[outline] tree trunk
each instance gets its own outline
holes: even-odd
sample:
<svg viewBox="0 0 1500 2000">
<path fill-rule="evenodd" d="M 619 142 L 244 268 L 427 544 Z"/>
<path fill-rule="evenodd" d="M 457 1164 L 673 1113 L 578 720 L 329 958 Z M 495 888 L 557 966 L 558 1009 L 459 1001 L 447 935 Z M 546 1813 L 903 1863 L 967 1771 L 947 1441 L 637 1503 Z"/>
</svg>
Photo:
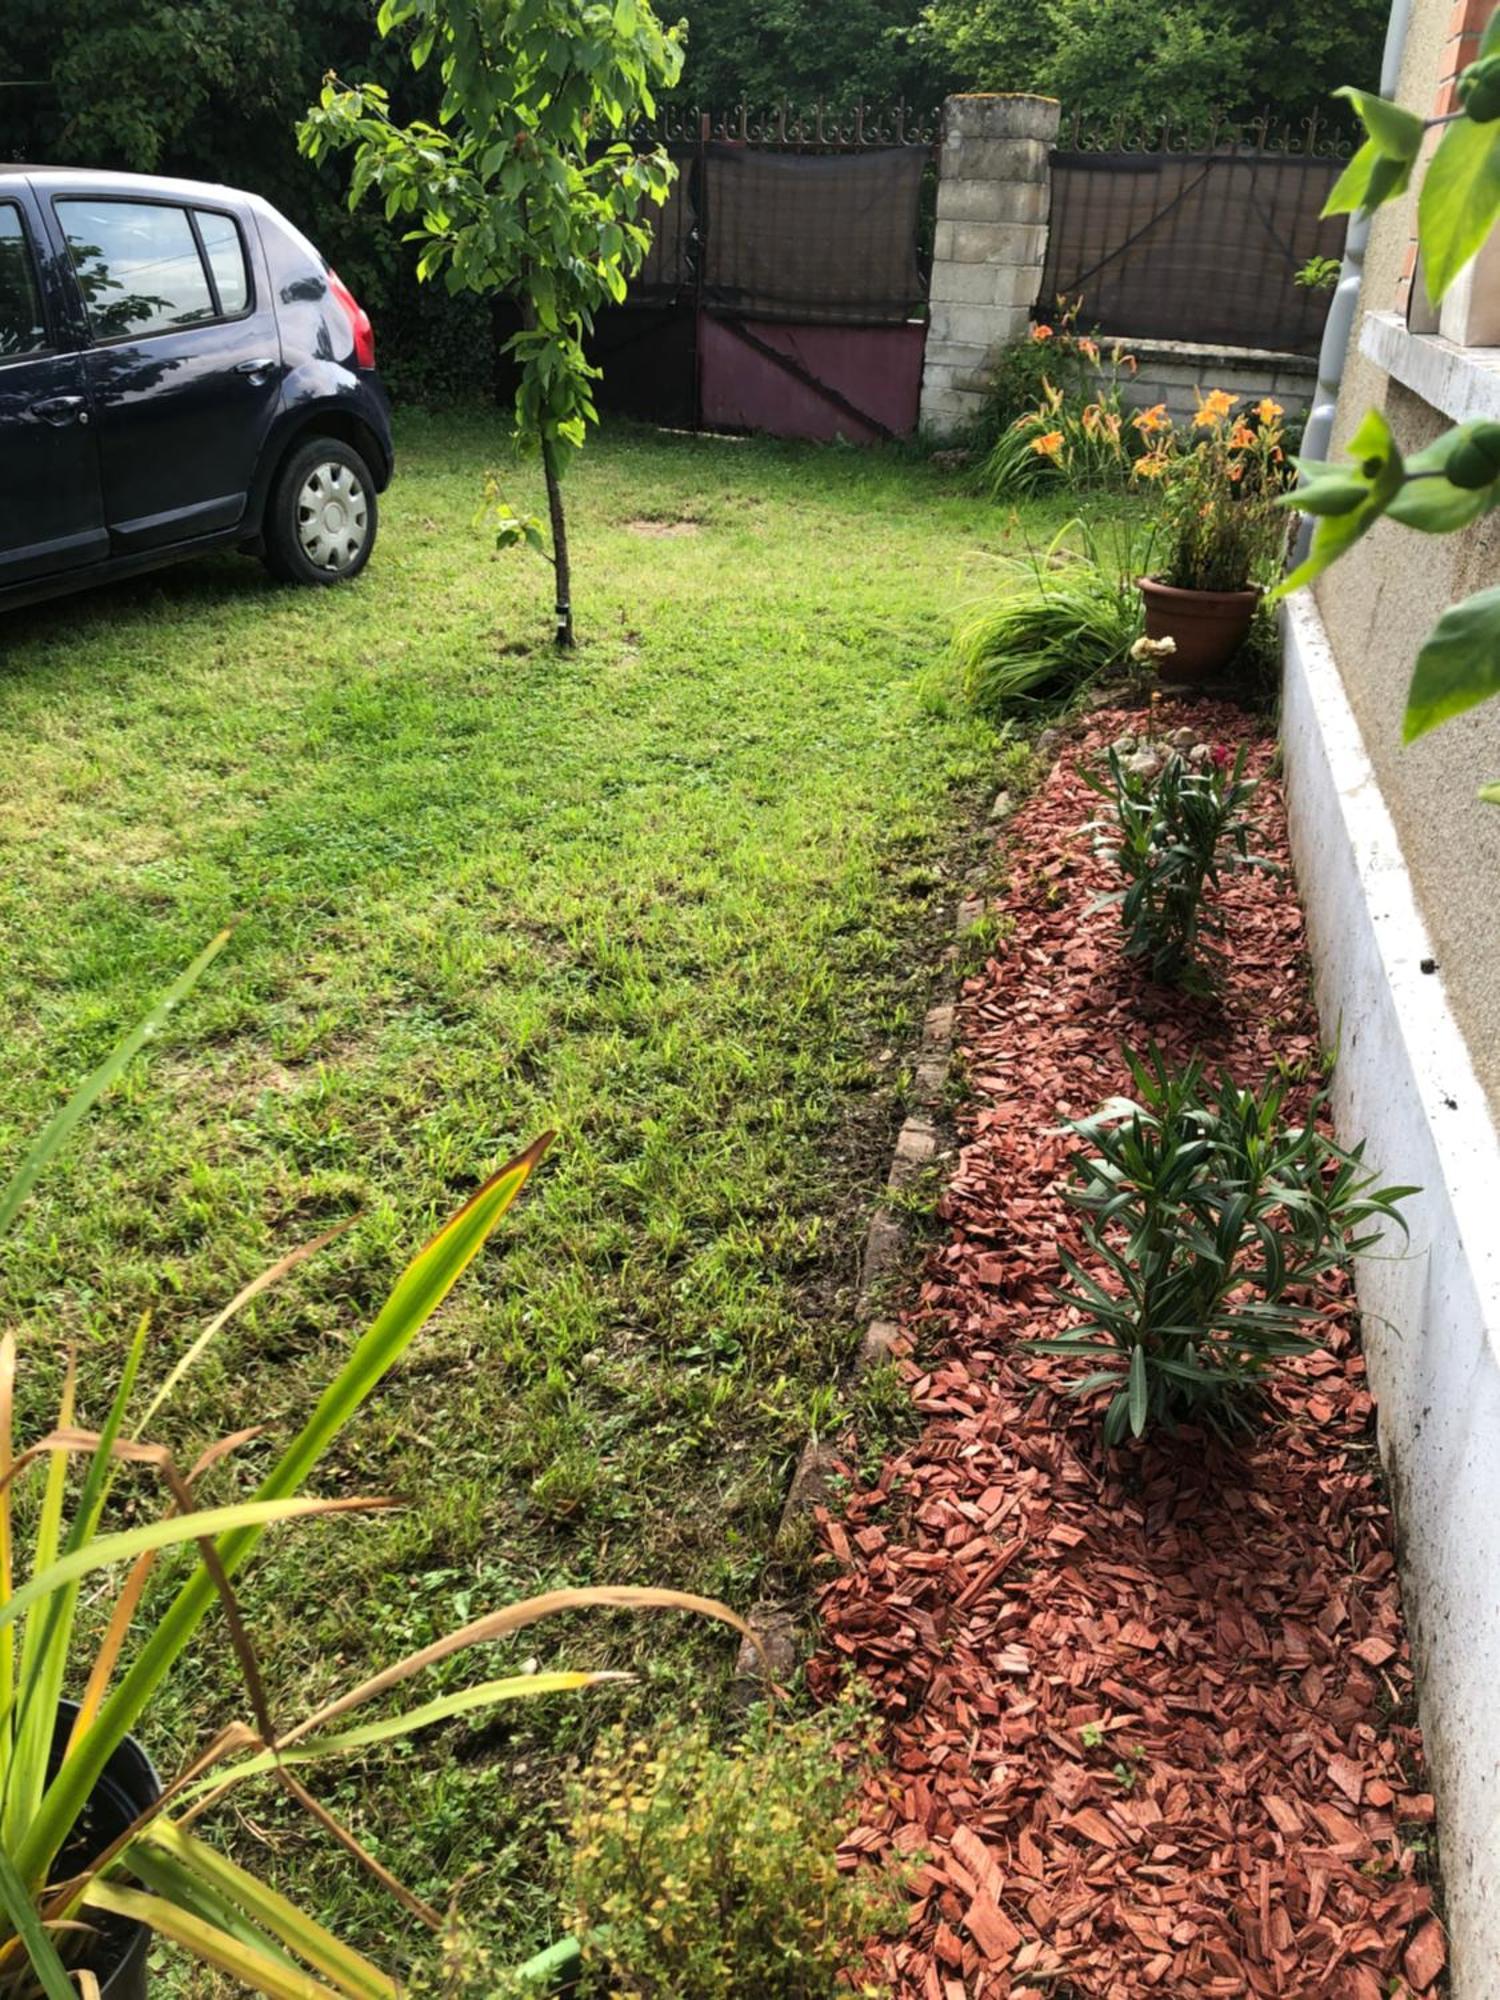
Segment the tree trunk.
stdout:
<svg viewBox="0 0 1500 2000">
<path fill-rule="evenodd" d="M 572 650 L 575 644 L 571 599 L 571 572 L 563 498 L 557 466 L 555 443 L 549 439 L 543 441 L 543 456 L 552 535 L 556 598 L 556 621 L 555 642 L 559 649 Z"/>
</svg>

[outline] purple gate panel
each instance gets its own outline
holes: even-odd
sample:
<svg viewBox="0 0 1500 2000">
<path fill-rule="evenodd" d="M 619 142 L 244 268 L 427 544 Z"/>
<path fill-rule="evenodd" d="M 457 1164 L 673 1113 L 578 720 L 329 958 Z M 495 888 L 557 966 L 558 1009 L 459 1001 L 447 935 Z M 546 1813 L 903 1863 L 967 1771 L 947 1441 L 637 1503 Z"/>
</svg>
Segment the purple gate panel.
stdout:
<svg viewBox="0 0 1500 2000">
<path fill-rule="evenodd" d="M 704 313 L 699 320 L 699 360 L 702 421 L 707 428 L 754 432 L 787 438 L 868 443 L 911 435 L 917 424 L 927 326 L 916 321 L 894 326 L 801 325 L 777 321 L 722 318 Z"/>
</svg>

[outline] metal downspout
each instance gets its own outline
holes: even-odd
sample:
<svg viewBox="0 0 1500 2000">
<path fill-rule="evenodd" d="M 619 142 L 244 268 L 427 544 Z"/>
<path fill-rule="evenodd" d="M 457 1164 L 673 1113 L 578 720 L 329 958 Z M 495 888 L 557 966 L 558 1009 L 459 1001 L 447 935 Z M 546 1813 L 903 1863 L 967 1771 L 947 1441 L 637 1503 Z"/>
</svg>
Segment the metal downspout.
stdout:
<svg viewBox="0 0 1500 2000">
<path fill-rule="evenodd" d="M 1320 350 L 1314 402 L 1304 430 L 1302 454 L 1313 461 L 1327 457 L 1348 347 L 1361 291 L 1363 270 L 1372 217 L 1356 212 L 1348 226 L 1340 278 L 1331 301 Z M 1379 89 L 1382 96 L 1393 99 L 1396 95 L 1413 0 L 1392 0 L 1384 47 Z M 1303 516 L 1297 544 L 1297 559 L 1304 557 L 1314 524 L 1310 517 Z"/>
</svg>

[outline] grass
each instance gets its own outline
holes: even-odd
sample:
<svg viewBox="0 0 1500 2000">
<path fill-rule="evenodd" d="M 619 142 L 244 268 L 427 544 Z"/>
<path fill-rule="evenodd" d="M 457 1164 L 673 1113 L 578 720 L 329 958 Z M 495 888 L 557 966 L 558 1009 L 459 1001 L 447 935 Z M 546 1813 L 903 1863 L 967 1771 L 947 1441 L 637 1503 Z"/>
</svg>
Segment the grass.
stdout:
<svg viewBox="0 0 1500 2000">
<path fill-rule="evenodd" d="M 618 431 L 595 443 L 572 479 L 583 651 L 563 660 L 544 645 L 548 577 L 532 557 L 494 554 L 467 524 L 503 430 L 488 412 L 406 419 L 379 554 L 359 585 L 327 594 L 274 589 L 254 563 L 223 557 L 8 618 L 1 627 L 0 941 L 9 1001 L 0 1054 L 0 1163 L 12 1162 L 64 1092 L 229 915 L 242 918 L 230 950 L 50 1176 L 0 1260 L 0 1319 L 24 1330 L 33 1426 L 69 1341 L 84 1353 L 83 1420 L 97 1419 L 133 1321 L 150 1308 L 157 1376 L 236 1286 L 295 1242 L 358 1210 L 357 1227 L 229 1329 L 171 1421 L 180 1447 L 255 1421 L 284 1436 L 412 1248 L 500 1157 L 550 1123 L 562 1140 L 512 1226 L 324 1469 L 325 1487 L 401 1494 L 408 1510 L 375 1526 L 280 1532 L 246 1579 L 250 1620 L 289 1715 L 482 1607 L 556 1582 L 663 1581 L 752 1603 L 791 1461 L 857 1338 L 851 1300 L 861 1228 L 902 1112 L 895 1078 L 929 999 L 927 935 L 951 900 L 954 859 L 994 785 L 995 734 L 951 706 L 933 677 L 975 554 L 1009 547 L 1018 528 L 915 459 Z M 718 1697 L 729 1665 L 719 1634 L 668 1621 L 527 1635 L 549 1663 L 638 1667 L 635 1693 L 555 1706 L 323 1778 L 324 1795 L 426 1897 L 468 1874 L 462 1905 L 508 1953 L 535 1949 L 551 1935 L 553 1901 L 537 1857 L 566 1759 L 614 1714 Z M 391 1938 L 390 1907 L 266 1796 L 252 1818 L 279 1849 L 272 1874 L 367 1943 Z M 241 1702 L 227 1648 L 211 1650 L 152 1717 L 148 1745 L 166 1767 Z"/>
</svg>

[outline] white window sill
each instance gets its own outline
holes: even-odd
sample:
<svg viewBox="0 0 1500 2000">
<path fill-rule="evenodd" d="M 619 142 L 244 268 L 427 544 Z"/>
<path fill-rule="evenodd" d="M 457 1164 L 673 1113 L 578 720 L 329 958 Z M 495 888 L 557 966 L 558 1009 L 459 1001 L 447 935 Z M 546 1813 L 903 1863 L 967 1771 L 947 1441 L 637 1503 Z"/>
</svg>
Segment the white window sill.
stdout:
<svg viewBox="0 0 1500 2000">
<path fill-rule="evenodd" d="M 1463 347 L 1439 335 L 1411 333 L 1399 313 L 1373 312 L 1365 315 L 1360 340 L 1361 352 L 1395 380 L 1457 423 L 1475 419 L 1500 421 L 1500 348 Z"/>
</svg>

